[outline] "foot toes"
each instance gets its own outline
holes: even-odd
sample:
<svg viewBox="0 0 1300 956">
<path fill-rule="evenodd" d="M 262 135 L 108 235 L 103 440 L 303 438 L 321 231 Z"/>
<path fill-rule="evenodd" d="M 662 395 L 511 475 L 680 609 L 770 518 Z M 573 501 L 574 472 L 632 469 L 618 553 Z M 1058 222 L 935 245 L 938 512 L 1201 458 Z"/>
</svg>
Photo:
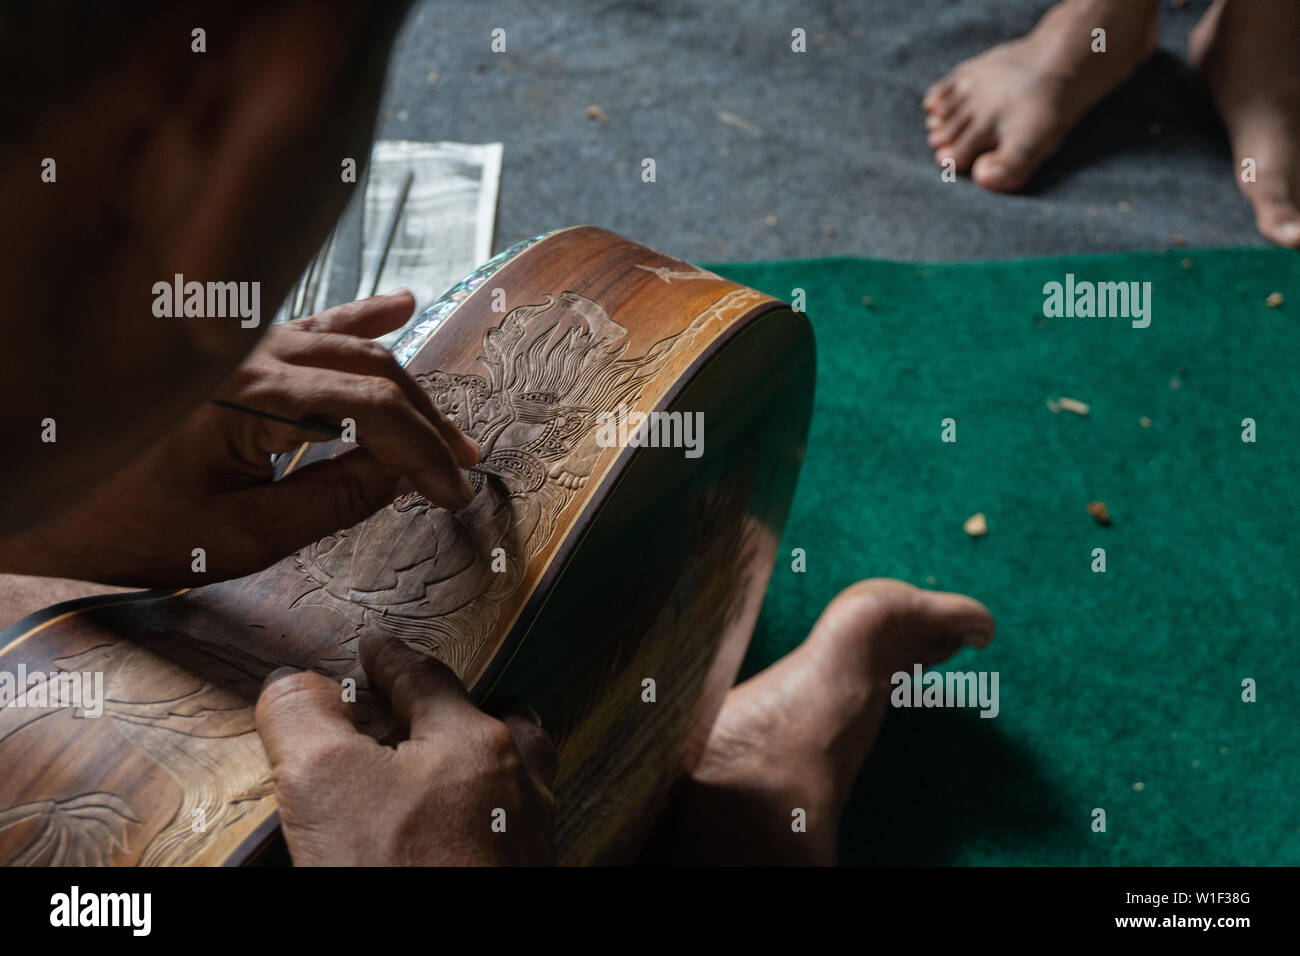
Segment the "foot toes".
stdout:
<svg viewBox="0 0 1300 956">
<path fill-rule="evenodd" d="M 994 131 L 990 126 L 972 122 L 966 126 L 962 133 L 951 143 L 940 146 L 935 153 L 936 164 L 943 165 L 947 159 L 955 160 L 955 168 L 959 171 L 965 171 L 970 167 L 976 156 L 995 145 Z"/>
<path fill-rule="evenodd" d="M 986 189 L 998 192 L 1009 192 L 1021 188 L 1029 179 L 1036 169 L 1051 152 L 1055 145 L 1044 138 L 1032 139 L 1013 139 L 999 143 L 996 149 L 982 154 L 975 160 L 972 170 L 972 178 Z"/>
<path fill-rule="evenodd" d="M 824 622 L 828 629 L 825 633 L 858 634 L 869 648 L 870 668 L 876 679 L 887 680 L 895 672 L 908 670 L 917 663 L 927 666 L 942 662 L 963 646 L 984 647 L 991 641 L 995 628 L 992 615 L 981 602 L 962 594 L 922 590 L 904 582 L 887 579 L 871 579 L 854 585 L 842 592 L 827 609 L 813 634 L 818 634 Z"/>
<path fill-rule="evenodd" d="M 1300 213 L 1296 213 L 1296 218 L 1282 224 L 1272 233 L 1266 233 L 1267 237 L 1280 244 L 1289 248 L 1300 249 Z"/>
<path fill-rule="evenodd" d="M 955 90 L 955 82 L 953 76 L 948 76 L 932 85 L 923 96 L 922 103 L 923 108 L 929 110 L 933 108 L 944 98 L 950 95 Z"/>
<path fill-rule="evenodd" d="M 1279 197 L 1259 200 L 1255 203 L 1257 223 L 1260 232 L 1269 240 L 1284 247 L 1300 249 L 1300 209 L 1288 199 Z"/>
<path fill-rule="evenodd" d="M 948 122 L 939 125 L 933 128 L 927 137 L 927 143 L 932 148 L 937 148 L 954 142 L 968 126 L 972 119 L 971 113 L 963 111 L 950 118 Z"/>
<path fill-rule="evenodd" d="M 997 152 L 989 152 L 979 156 L 972 168 L 972 178 L 986 189 L 997 192 L 1009 192 L 1020 188 L 1029 176 L 1030 170 L 1023 165 L 1015 162 L 1013 157 Z"/>
<path fill-rule="evenodd" d="M 932 129 L 943 125 L 959 112 L 967 109 L 967 99 L 963 96 L 955 94 L 942 98 L 927 110 L 926 127 Z"/>
</svg>

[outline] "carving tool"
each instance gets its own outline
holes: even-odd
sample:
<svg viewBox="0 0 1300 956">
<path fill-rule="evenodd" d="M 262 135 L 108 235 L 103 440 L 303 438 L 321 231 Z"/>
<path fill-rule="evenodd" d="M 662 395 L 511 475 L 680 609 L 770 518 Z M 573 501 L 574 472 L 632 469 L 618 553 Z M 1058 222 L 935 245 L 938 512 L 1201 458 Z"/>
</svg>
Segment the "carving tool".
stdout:
<svg viewBox="0 0 1300 956">
<path fill-rule="evenodd" d="M 237 403 L 219 399 L 209 399 L 213 404 L 243 413 L 327 435 L 335 439 L 342 438 L 343 430 L 338 427 L 310 421 L 283 416 L 273 413 L 267 412 Z"/>
<path fill-rule="evenodd" d="M 402 185 L 396 202 L 392 210 L 385 236 L 385 240 L 371 279 L 369 295 L 373 297 L 377 294 L 380 279 L 397 232 L 414 176 L 413 171 L 408 171 Z"/>
<path fill-rule="evenodd" d="M 342 437 L 343 430 L 337 427 L 307 420 L 293 418 L 259 410 L 242 404 L 219 399 L 209 399 L 213 404 L 239 412 L 320 433 L 337 439 Z M 463 470 L 475 472 L 486 477 L 497 478 L 501 477 L 498 473 L 485 468 L 479 465 L 465 467 Z"/>
</svg>

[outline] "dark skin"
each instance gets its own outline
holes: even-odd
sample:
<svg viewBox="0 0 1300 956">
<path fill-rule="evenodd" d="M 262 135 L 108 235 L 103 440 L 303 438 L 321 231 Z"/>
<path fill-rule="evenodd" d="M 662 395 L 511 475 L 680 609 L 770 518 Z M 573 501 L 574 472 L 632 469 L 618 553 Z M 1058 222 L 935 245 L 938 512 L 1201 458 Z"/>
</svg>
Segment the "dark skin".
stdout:
<svg viewBox="0 0 1300 956">
<path fill-rule="evenodd" d="M 479 449 L 434 408 L 430 399 L 383 346 L 369 339 L 398 327 L 411 316 L 415 301 L 408 292 L 348 304 L 273 329 L 213 396 L 290 418 L 332 422 L 353 418 L 359 446 L 336 457 L 300 468 L 283 481 L 272 481 L 271 454 L 291 451 L 304 443 L 330 439 L 321 433 L 245 414 L 205 401 L 145 452 L 56 518 L 0 540 L 0 570 L 145 587 L 187 586 L 249 574 L 338 529 L 358 523 L 410 486 L 438 505 L 455 510 L 468 502 L 473 493 L 459 469 L 476 463 Z M 194 572 L 190 551 L 197 546 L 205 550 L 207 573 Z"/>
<path fill-rule="evenodd" d="M 553 785 L 557 764 L 553 743 L 525 706 L 517 705 L 497 721 L 476 708 L 456 675 L 441 663 L 375 632 L 361 640 L 360 658 L 375 690 L 387 697 L 409 737 L 394 747 L 384 746 L 359 731 L 337 683 L 315 672 L 273 672 L 257 704 L 257 725 L 274 773 L 282 828 L 294 862 L 299 865 L 533 865 L 553 862 Z"/>
<path fill-rule="evenodd" d="M 21 378 L 6 381 L 0 437 L 17 465 L 0 470 L 0 499 L 23 504 L 0 511 L 0 535 L 47 519 L 153 444 L 216 390 L 260 341 L 267 327 L 243 328 L 237 320 L 157 319 L 152 312 L 153 285 L 178 273 L 199 281 L 257 281 L 268 311 L 280 301 L 345 204 L 353 186 L 340 181 L 343 157 L 366 157 L 389 48 L 406 6 L 402 3 L 290 0 L 235 6 L 240 14 L 214 14 L 211 3 L 160 4 L 162 12 L 127 33 L 118 61 L 68 101 L 35 115 L 21 142 L 5 150 L 0 176 L 0 200 L 13 236 L 2 265 L 7 295 L 4 330 L 10 354 L 23 356 Z M 190 29 L 197 22 L 209 28 L 207 53 L 190 52 Z M 41 442 L 41 423 L 49 417 L 57 422 L 58 442 Z M 41 183 L 42 159 L 57 160 L 57 182 Z"/>
</svg>

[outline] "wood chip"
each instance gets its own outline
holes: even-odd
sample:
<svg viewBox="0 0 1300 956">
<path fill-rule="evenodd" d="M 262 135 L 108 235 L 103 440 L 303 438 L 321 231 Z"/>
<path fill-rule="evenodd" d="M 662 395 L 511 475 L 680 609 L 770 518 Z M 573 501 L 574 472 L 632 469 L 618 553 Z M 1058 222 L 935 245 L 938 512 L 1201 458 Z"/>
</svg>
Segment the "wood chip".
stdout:
<svg viewBox="0 0 1300 956">
<path fill-rule="evenodd" d="M 1060 408 L 1078 415 L 1085 416 L 1090 414 L 1090 407 L 1087 403 L 1063 396 L 1057 400 Z"/>
<path fill-rule="evenodd" d="M 593 104 L 587 107 L 585 111 L 587 117 L 602 123 L 607 122 L 607 117 L 601 106 Z"/>
<path fill-rule="evenodd" d="M 1140 426 L 1144 428 L 1151 428 L 1152 420 L 1146 416 L 1142 416 L 1139 420 Z"/>
<path fill-rule="evenodd" d="M 719 121 L 756 137 L 763 135 L 763 130 L 754 124 L 739 115 L 723 110 L 719 110 L 716 114 Z"/>
<path fill-rule="evenodd" d="M 981 512 L 973 515 L 964 522 L 963 527 L 964 531 L 971 537 L 980 537 L 986 535 L 988 531 L 986 516 Z"/>
<path fill-rule="evenodd" d="M 1282 293 L 1275 291 L 1270 293 L 1266 299 L 1266 303 L 1269 308 L 1277 308 L 1283 305 L 1284 299 Z"/>
<path fill-rule="evenodd" d="M 1112 522 L 1105 502 L 1101 501 L 1092 501 L 1087 504 L 1087 511 L 1093 517 L 1097 524 L 1104 526 L 1109 526 Z"/>
</svg>

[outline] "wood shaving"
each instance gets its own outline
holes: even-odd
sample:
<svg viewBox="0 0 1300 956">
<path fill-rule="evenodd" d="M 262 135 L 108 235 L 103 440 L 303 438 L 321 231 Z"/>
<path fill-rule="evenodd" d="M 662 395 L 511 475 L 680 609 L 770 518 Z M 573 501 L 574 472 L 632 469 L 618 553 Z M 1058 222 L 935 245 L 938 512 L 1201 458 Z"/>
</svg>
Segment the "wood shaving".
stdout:
<svg viewBox="0 0 1300 956">
<path fill-rule="evenodd" d="M 719 110 L 716 114 L 719 121 L 756 137 L 764 135 L 762 129 L 754 124 L 736 114 L 723 110 Z"/>
<path fill-rule="evenodd" d="M 1089 514 L 1093 517 L 1097 524 L 1104 526 L 1109 526 L 1112 522 L 1105 502 L 1101 501 L 1093 501 L 1088 503 L 1086 507 Z"/>
<path fill-rule="evenodd" d="M 1062 396 L 1058 401 L 1060 408 L 1078 415 L 1085 416 L 1090 415 L 1090 407 L 1087 403 L 1071 398 Z"/>
</svg>

